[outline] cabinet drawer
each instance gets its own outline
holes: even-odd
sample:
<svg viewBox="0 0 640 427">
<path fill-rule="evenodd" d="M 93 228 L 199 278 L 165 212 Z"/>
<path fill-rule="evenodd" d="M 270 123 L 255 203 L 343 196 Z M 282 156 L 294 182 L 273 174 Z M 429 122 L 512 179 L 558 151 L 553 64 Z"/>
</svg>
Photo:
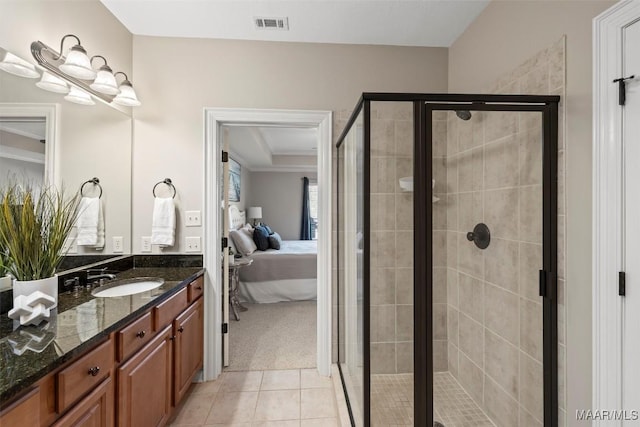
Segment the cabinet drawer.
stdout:
<svg viewBox="0 0 640 427">
<path fill-rule="evenodd" d="M 150 341 L 153 335 L 152 318 L 151 312 L 148 312 L 122 329 L 116 334 L 117 344 L 117 356 L 118 362 L 122 362 L 149 341 Z"/>
<path fill-rule="evenodd" d="M 204 276 L 200 276 L 200 277 L 191 282 L 188 286 L 188 300 L 190 304 L 203 294 L 204 286 Z"/>
<path fill-rule="evenodd" d="M 163 327 L 171 323 L 177 315 L 181 313 L 187 306 L 187 288 L 185 287 L 165 301 L 153 308 L 155 326 L 155 330 L 159 330 Z"/>
<path fill-rule="evenodd" d="M 114 355 L 113 340 L 108 340 L 58 373 L 57 392 L 57 408 L 59 413 L 65 410 L 86 393 L 98 385 L 109 375 L 114 363 Z"/>
</svg>

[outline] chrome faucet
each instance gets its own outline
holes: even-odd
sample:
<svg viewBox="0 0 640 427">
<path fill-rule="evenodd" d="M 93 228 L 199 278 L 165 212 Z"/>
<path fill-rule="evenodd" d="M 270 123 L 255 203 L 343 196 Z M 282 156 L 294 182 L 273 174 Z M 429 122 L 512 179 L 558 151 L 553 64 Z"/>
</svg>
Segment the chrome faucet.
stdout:
<svg viewBox="0 0 640 427">
<path fill-rule="evenodd" d="M 107 269 L 106 267 L 102 269 L 91 269 L 87 270 L 87 282 L 106 279 L 111 280 L 112 280 L 116 279 L 116 275 L 111 273 L 106 273 Z"/>
</svg>

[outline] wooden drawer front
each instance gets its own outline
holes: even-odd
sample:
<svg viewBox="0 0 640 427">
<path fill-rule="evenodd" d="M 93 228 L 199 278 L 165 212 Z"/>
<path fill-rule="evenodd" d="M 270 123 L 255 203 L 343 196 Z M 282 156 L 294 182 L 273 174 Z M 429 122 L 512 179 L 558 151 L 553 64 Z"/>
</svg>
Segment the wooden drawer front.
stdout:
<svg viewBox="0 0 640 427">
<path fill-rule="evenodd" d="M 39 389 L 36 388 L 0 413 L 0 426 L 40 426 L 40 411 L 39 407 L 40 403 Z"/>
<path fill-rule="evenodd" d="M 122 329 L 116 334 L 117 340 L 117 358 L 118 362 L 122 362 L 145 344 L 150 341 L 153 336 L 152 317 L 151 312 L 148 312 L 141 317 Z"/>
<path fill-rule="evenodd" d="M 57 391 L 58 403 L 58 412 L 61 413 L 86 393 L 102 382 L 102 380 L 108 376 L 114 364 L 114 355 L 113 340 L 108 340 L 63 370 L 58 375 Z"/>
<path fill-rule="evenodd" d="M 196 279 L 188 285 L 188 300 L 190 304 L 203 294 L 204 286 L 204 276 L 200 276 L 200 277 Z"/>
<path fill-rule="evenodd" d="M 66 414 L 54 424 L 54 427 L 114 427 L 114 411 L 115 413 L 113 383 L 111 378 L 107 378 L 86 397 L 77 404 Z"/>
<path fill-rule="evenodd" d="M 173 321 L 175 317 L 183 311 L 187 306 L 187 288 L 185 287 L 165 301 L 156 306 L 153 311 L 154 312 L 155 330 L 159 330 Z"/>
</svg>

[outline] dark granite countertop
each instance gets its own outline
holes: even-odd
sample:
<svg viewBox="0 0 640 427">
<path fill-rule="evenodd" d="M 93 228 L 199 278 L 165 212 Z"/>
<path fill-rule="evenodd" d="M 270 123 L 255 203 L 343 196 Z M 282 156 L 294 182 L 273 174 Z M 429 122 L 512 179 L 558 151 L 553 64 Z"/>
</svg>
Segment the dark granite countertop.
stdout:
<svg viewBox="0 0 640 427">
<path fill-rule="evenodd" d="M 59 295 L 58 308 L 51 313 L 50 322 L 44 322 L 37 326 L 21 326 L 4 314 L 0 319 L 0 407 L 5 406 L 8 402 L 42 378 L 64 363 L 83 353 L 102 341 L 112 332 L 127 324 L 141 313 L 175 293 L 204 272 L 203 267 L 144 267 L 128 269 L 117 274 L 117 279 L 140 277 L 157 277 L 165 279 L 165 283 L 157 289 L 123 297 L 98 298 L 91 296 L 91 291 L 84 288 L 78 292 L 68 292 Z"/>
</svg>

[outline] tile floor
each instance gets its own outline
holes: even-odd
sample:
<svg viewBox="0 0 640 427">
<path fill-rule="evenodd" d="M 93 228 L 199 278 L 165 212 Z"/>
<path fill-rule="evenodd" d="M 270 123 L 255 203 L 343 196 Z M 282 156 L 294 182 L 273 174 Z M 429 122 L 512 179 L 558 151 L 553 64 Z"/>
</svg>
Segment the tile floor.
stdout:
<svg viewBox="0 0 640 427">
<path fill-rule="evenodd" d="M 224 372 L 218 380 L 194 385 L 171 425 L 176 426 L 201 426 L 302 427 L 339 427 L 337 407 L 332 379 L 319 376 L 315 369 L 286 370 L 231 372 Z"/>
</svg>

